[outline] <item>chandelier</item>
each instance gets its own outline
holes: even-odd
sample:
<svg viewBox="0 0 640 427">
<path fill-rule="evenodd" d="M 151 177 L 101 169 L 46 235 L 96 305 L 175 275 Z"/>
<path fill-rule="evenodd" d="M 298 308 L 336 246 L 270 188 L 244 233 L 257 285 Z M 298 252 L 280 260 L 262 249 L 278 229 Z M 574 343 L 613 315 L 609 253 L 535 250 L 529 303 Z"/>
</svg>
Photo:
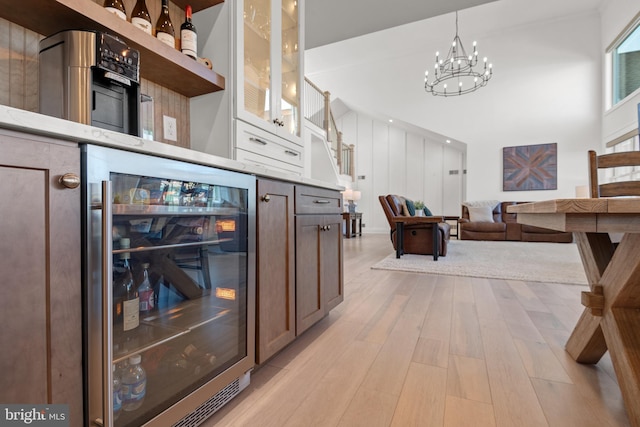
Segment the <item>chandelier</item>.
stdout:
<svg viewBox="0 0 640 427">
<path fill-rule="evenodd" d="M 483 60 L 484 66 L 482 70 L 473 68 L 478 64 L 478 58 L 477 43 L 473 41 L 473 54 L 468 56 L 458 35 L 458 13 L 456 10 L 456 33 L 446 59 L 441 59 L 437 51 L 433 76 L 429 76 L 429 69 L 425 73 L 425 90 L 435 95 L 442 96 L 456 96 L 472 92 L 486 85 L 492 76 L 492 64 L 488 64 L 485 56 Z"/>
</svg>

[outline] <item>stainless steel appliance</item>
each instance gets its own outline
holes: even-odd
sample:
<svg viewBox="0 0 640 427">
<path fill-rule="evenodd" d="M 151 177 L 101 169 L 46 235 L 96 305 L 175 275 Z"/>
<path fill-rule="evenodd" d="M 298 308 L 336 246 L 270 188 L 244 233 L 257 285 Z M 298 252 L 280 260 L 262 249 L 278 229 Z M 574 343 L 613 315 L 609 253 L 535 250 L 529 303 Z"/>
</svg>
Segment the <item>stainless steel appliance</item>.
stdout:
<svg viewBox="0 0 640 427">
<path fill-rule="evenodd" d="M 85 144 L 82 148 L 83 163 L 84 249 L 85 353 L 86 424 L 112 426 L 196 426 L 248 385 L 250 372 L 254 365 L 255 317 L 255 177 L 247 175 L 179 161 Z M 125 253 L 132 270 L 136 287 L 142 282 L 143 267 L 147 268 L 154 296 L 151 310 L 139 313 L 139 325 L 129 330 L 119 318 L 122 298 L 118 285 L 123 268 L 122 259 Z M 129 411 L 114 412 L 114 377 L 119 376 L 123 363 L 139 354 L 146 377 L 142 407 Z M 130 245 L 120 246 L 127 238 Z"/>
<path fill-rule="evenodd" d="M 140 136 L 139 105 L 140 101 L 139 66 L 139 51 L 130 48 L 122 40 L 105 33 L 91 31 L 70 30 L 57 33 L 42 40 L 39 49 L 39 109 L 41 113 L 89 125 L 133 135 Z"/>
</svg>

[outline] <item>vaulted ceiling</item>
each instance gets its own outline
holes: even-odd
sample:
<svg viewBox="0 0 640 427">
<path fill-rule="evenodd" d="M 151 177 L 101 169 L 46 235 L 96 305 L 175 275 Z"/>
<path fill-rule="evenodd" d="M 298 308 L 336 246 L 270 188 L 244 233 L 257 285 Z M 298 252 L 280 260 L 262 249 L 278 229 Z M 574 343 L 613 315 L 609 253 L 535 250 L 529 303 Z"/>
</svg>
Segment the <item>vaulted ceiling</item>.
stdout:
<svg viewBox="0 0 640 427">
<path fill-rule="evenodd" d="M 392 0 L 305 0 L 305 44 L 307 49 L 313 48 L 370 33 L 456 11 L 491 2 L 496 0 Z"/>
<path fill-rule="evenodd" d="M 579 68 L 590 56 L 579 51 L 565 51 L 564 41 L 584 36 L 591 51 L 599 46 L 599 23 L 591 18 L 588 36 L 559 31 L 549 32 L 546 27 L 563 28 L 565 22 L 573 22 L 583 16 L 594 16 L 607 0 L 501 0 L 495 1 L 447 0 L 306 0 L 305 75 L 324 90 L 331 92 L 332 99 L 339 99 L 349 108 L 383 118 L 393 119 L 453 140 L 468 143 L 477 139 L 478 125 L 490 123 L 492 119 L 513 111 L 513 106 L 525 99 L 541 95 L 545 86 L 544 74 L 538 74 L 539 66 L 538 55 L 544 56 L 551 72 L 556 71 L 549 62 L 556 55 L 575 59 Z M 487 87 L 473 94 L 444 99 L 424 93 L 424 71 L 433 67 L 435 51 L 447 52 L 455 33 L 455 10 L 459 10 L 460 37 L 467 46 L 477 39 L 480 56 L 488 56 L 494 67 L 494 77 Z M 460 126 L 460 117 L 465 117 L 466 126 Z M 533 73 L 535 85 L 528 84 Z M 557 95 L 567 96 L 565 90 Z"/>
</svg>

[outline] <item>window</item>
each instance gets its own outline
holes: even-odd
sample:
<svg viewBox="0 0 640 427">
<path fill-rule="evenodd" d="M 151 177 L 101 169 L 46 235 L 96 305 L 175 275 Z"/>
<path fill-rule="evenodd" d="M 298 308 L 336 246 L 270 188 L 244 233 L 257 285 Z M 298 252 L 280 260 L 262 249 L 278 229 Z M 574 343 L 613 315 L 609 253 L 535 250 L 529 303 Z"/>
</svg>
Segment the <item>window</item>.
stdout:
<svg viewBox="0 0 640 427">
<path fill-rule="evenodd" d="M 636 21 L 630 28 L 630 32 L 625 32 L 618 43 L 614 44 L 611 55 L 613 70 L 612 80 L 613 86 L 613 106 L 621 101 L 639 88 L 640 88 L 640 21 Z"/>
</svg>

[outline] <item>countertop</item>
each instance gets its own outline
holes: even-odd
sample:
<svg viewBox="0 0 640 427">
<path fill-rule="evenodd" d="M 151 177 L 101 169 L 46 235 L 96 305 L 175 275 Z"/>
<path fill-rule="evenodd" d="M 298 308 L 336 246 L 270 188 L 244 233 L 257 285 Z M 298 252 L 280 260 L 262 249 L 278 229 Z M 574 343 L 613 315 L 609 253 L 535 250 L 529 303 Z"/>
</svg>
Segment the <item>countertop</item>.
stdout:
<svg viewBox="0 0 640 427">
<path fill-rule="evenodd" d="M 343 190 L 342 186 L 296 175 L 272 170 L 255 165 L 249 165 L 233 160 L 159 142 L 147 140 L 142 138 L 78 123 L 24 110 L 0 105 L 0 128 L 8 129 L 36 135 L 40 135 L 62 140 L 80 143 L 88 143 L 179 160 L 250 174 L 261 177 L 325 188 L 339 190 Z"/>
</svg>

